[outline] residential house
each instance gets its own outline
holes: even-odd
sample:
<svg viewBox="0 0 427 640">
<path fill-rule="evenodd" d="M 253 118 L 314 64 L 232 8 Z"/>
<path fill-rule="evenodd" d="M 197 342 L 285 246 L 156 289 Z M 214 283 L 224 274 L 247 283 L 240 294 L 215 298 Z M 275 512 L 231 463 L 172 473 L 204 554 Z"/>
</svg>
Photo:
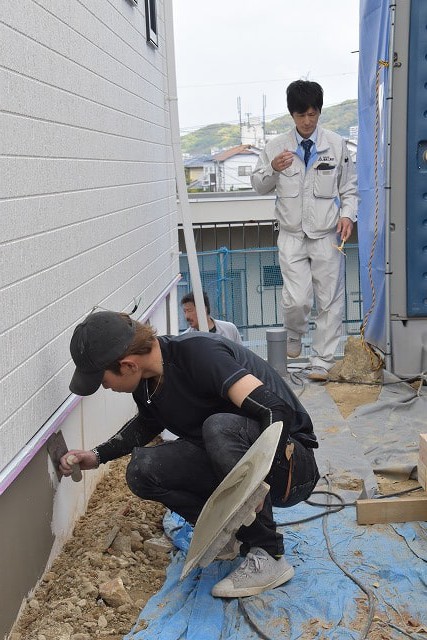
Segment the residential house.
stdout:
<svg viewBox="0 0 427 640">
<path fill-rule="evenodd" d="M 250 179 L 251 174 L 257 162 L 260 151 L 261 150 L 248 144 L 242 144 L 217 153 L 212 156 L 215 169 L 216 192 L 222 192 L 252 190 Z"/>
<path fill-rule="evenodd" d="M 216 191 L 215 174 L 215 169 L 212 156 L 207 154 L 191 157 L 184 159 L 184 168 L 187 187 L 189 191 Z"/>
</svg>

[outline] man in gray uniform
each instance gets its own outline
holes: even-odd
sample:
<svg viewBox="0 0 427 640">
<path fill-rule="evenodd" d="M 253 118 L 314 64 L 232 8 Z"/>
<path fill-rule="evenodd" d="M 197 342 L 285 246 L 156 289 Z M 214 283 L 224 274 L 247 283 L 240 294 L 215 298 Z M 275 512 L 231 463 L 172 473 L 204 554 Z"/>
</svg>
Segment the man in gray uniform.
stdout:
<svg viewBox="0 0 427 640">
<path fill-rule="evenodd" d="M 284 323 L 288 337 L 288 357 L 298 357 L 301 351 L 301 338 L 307 331 L 314 297 L 316 304 L 316 331 L 314 332 L 308 377 L 313 380 L 326 380 L 328 370 L 334 365 L 334 356 L 341 334 L 345 298 L 344 257 L 338 247 L 350 237 L 357 214 L 358 202 L 356 173 L 344 139 L 339 135 L 317 125 L 323 105 L 323 89 L 317 82 L 298 80 L 287 87 L 287 107 L 296 125 L 293 129 L 272 139 L 261 153 L 251 180 L 254 188 L 260 195 L 276 192 L 275 214 L 279 223 L 278 249 L 283 281 L 282 297 L 284 312 Z"/>
</svg>

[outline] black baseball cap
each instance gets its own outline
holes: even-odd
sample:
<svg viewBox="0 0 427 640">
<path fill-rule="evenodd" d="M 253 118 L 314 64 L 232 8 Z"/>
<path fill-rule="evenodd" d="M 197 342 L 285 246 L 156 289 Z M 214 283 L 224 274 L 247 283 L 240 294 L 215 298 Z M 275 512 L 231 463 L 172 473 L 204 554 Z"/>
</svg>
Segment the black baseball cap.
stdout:
<svg viewBox="0 0 427 640">
<path fill-rule="evenodd" d="M 77 395 L 86 396 L 95 393 L 100 386 L 104 375 L 105 369 L 124 354 L 130 345 L 135 335 L 137 323 L 128 316 L 112 311 L 100 311 L 89 314 L 83 322 L 76 326 L 70 344 L 70 352 L 76 368 L 69 386 L 70 390 Z"/>
</svg>

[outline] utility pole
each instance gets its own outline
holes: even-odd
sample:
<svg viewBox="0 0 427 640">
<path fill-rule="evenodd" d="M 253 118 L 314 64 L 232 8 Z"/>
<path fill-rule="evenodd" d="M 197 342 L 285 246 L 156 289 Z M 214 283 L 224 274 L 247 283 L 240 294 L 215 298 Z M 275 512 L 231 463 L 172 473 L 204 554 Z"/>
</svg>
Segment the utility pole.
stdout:
<svg viewBox="0 0 427 640">
<path fill-rule="evenodd" d="M 267 95 L 263 94 L 262 115 L 262 126 L 263 144 L 265 148 L 266 140 L 266 120 L 265 122 L 266 114 L 266 96 Z"/>
<path fill-rule="evenodd" d="M 240 142 L 242 142 L 242 128 L 241 109 L 241 98 L 240 95 L 237 99 L 237 104 L 238 116 L 239 124 L 240 138 Z"/>
</svg>

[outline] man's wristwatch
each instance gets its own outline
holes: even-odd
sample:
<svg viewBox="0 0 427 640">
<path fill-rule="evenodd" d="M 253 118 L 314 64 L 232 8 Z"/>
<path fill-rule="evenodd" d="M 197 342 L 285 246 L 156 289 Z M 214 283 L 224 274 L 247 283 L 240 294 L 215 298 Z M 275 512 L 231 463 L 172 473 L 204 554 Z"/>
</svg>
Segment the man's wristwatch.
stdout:
<svg viewBox="0 0 427 640">
<path fill-rule="evenodd" d="M 97 448 L 96 447 L 90 450 L 95 454 L 97 462 L 97 467 L 99 467 L 101 463 L 101 460 L 99 452 Z"/>
</svg>

